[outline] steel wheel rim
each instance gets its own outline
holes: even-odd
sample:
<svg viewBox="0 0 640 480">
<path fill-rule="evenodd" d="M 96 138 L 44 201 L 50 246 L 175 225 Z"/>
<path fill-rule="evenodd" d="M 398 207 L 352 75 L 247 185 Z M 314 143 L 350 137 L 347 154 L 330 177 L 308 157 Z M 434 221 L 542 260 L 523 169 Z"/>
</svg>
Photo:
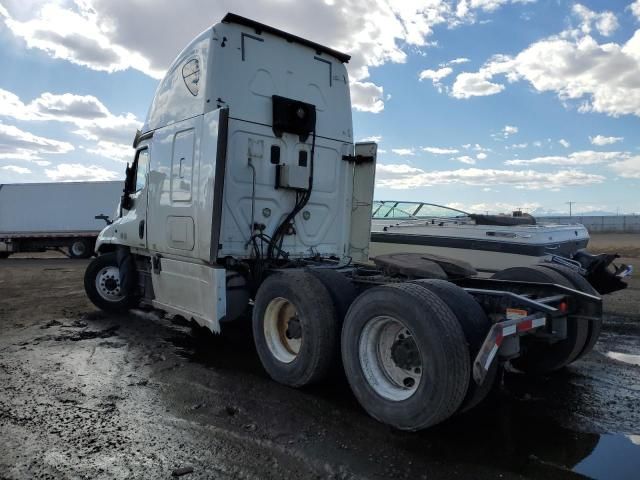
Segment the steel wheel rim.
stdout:
<svg viewBox="0 0 640 480">
<path fill-rule="evenodd" d="M 96 289 L 99 295 L 105 300 L 111 302 L 117 302 L 123 299 L 124 297 L 121 290 L 119 274 L 119 269 L 114 266 L 103 267 L 96 275 L 95 282 Z"/>
<path fill-rule="evenodd" d="M 411 332 L 403 322 L 395 318 L 387 316 L 379 316 L 368 320 L 361 333 L 358 346 L 360 366 L 367 382 L 377 394 L 391 401 L 402 401 L 411 397 L 417 390 L 421 382 L 423 369 L 422 356 Z"/>
<path fill-rule="evenodd" d="M 73 255 L 76 256 L 81 256 L 85 254 L 86 252 L 86 247 L 83 241 L 77 241 L 72 244 L 71 249 Z"/>
<path fill-rule="evenodd" d="M 299 353 L 302 343 L 302 329 L 297 316 L 297 310 L 293 304 L 288 300 L 282 297 L 276 297 L 269 302 L 265 311 L 263 325 L 264 333 L 267 345 L 273 356 L 278 360 L 284 363 L 290 363 L 294 361 Z"/>
</svg>

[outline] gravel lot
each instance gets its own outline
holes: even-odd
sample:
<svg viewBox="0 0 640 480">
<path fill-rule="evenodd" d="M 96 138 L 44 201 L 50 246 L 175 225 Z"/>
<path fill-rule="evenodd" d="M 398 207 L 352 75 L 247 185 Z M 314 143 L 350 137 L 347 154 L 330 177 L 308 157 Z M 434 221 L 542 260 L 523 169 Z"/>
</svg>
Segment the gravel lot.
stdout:
<svg viewBox="0 0 640 480">
<path fill-rule="evenodd" d="M 338 375 L 326 384 L 299 391 L 273 383 L 261 368 L 245 325 L 232 327 L 216 337 L 181 321 L 145 313 L 111 316 L 96 310 L 85 297 L 81 279 L 87 262 L 55 258 L 11 258 L 0 263 L 0 478 L 170 478 L 175 468 L 190 467 L 193 471 L 181 478 L 409 478 L 571 478 L 583 475 L 598 478 L 637 478 L 640 463 L 640 278 L 634 279 L 630 288 L 607 298 L 605 329 L 594 352 L 556 376 L 533 381 L 515 373 L 507 373 L 500 389 L 482 407 L 425 432 L 414 434 L 394 431 L 369 418 L 356 403 L 345 381 Z"/>
</svg>

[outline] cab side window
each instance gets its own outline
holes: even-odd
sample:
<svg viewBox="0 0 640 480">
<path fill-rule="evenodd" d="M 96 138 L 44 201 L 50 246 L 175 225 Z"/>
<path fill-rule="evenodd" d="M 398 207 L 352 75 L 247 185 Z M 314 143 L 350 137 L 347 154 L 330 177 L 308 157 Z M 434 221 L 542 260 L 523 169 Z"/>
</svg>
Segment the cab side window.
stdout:
<svg viewBox="0 0 640 480">
<path fill-rule="evenodd" d="M 135 191 L 137 192 L 143 189 L 146 185 L 147 180 L 147 176 L 149 169 L 149 153 L 147 148 L 146 148 L 139 151 L 136 161 L 136 174 Z"/>
</svg>

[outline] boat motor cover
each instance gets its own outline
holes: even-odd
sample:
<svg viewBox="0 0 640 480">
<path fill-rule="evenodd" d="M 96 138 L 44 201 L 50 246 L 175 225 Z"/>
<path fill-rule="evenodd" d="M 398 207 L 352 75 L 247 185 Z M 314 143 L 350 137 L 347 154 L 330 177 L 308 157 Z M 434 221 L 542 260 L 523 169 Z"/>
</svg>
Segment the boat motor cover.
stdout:
<svg viewBox="0 0 640 480">
<path fill-rule="evenodd" d="M 531 225 L 536 225 L 536 219 L 532 216 L 528 214 L 523 214 L 520 216 L 494 215 L 473 214 L 469 214 L 469 217 L 475 221 L 477 225 L 502 226 Z"/>
<path fill-rule="evenodd" d="M 456 279 L 470 277 L 476 275 L 477 271 L 468 263 L 464 261 L 441 256 L 422 253 L 394 253 L 377 256 L 372 259 L 375 265 L 383 269 L 386 274 L 393 275 L 402 275 L 411 278 Z"/>
</svg>

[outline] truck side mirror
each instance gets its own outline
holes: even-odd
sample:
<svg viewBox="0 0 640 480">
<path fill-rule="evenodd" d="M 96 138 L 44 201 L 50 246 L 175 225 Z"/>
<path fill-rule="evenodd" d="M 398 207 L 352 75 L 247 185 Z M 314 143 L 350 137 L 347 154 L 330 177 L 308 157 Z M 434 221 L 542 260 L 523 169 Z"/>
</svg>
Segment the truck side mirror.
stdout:
<svg viewBox="0 0 640 480">
<path fill-rule="evenodd" d="M 129 193 L 124 193 L 121 197 L 120 204 L 122 209 L 129 210 L 133 207 L 133 202 L 131 198 Z"/>
<path fill-rule="evenodd" d="M 131 166 L 127 163 L 123 193 L 120 203 L 122 209 L 130 210 L 132 208 L 133 204 L 130 194 L 134 191 L 135 173 L 135 163 Z"/>
</svg>

